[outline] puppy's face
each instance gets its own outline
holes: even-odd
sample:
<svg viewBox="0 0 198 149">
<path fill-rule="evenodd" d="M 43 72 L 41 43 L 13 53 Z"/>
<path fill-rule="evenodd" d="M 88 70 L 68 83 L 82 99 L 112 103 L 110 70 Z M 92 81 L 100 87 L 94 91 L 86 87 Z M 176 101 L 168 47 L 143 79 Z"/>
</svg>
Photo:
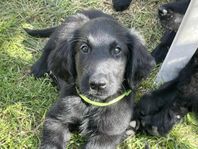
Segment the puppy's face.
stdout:
<svg viewBox="0 0 198 149">
<path fill-rule="evenodd" d="M 122 88 L 122 84 L 124 80 L 124 77 L 127 60 L 128 49 L 126 44 L 125 30 L 120 26 L 112 20 L 102 19 L 96 19 L 91 21 L 90 21 L 83 26 L 78 34 L 79 35 L 75 38 L 79 41 L 75 45 L 75 52 L 76 50 L 75 59 L 75 64 L 77 76 L 76 81 L 77 85 L 82 93 L 88 96 L 98 99 L 105 99 L 112 95 L 116 93 Z"/>
<path fill-rule="evenodd" d="M 93 99 L 103 100 L 103 101 L 109 97 L 120 93 L 119 91 L 129 88 L 133 89 L 139 82 L 140 80 L 148 75 L 153 65 L 155 64 L 153 59 L 144 46 L 141 41 L 138 34 L 133 30 L 129 30 L 123 27 L 116 21 L 108 17 L 99 17 L 89 20 L 87 20 L 86 23 L 80 25 L 76 25 L 76 29 L 62 42 L 58 45 L 56 49 L 51 54 L 49 61 L 49 67 L 52 71 L 54 75 L 64 80 L 69 84 L 76 85 L 80 92 L 89 97 Z"/>
</svg>

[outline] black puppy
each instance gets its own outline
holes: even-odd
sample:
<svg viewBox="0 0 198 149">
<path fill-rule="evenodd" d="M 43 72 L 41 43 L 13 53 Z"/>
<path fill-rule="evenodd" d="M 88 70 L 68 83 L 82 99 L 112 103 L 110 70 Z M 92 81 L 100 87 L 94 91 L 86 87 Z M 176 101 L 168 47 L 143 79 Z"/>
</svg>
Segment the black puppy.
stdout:
<svg viewBox="0 0 198 149">
<path fill-rule="evenodd" d="M 143 129 L 148 133 L 154 135 L 166 135 L 177 122 L 181 120 L 181 118 L 189 112 L 198 112 L 198 84 L 197 86 L 198 80 L 198 50 L 193 57 L 187 65 L 180 72 L 177 78 L 171 81 L 164 84 L 158 89 L 154 91 L 149 94 L 143 96 L 137 106 L 135 116 L 138 117 L 141 122 L 141 126 L 140 130 Z M 163 37 L 162 36 L 161 42 L 158 46 L 152 53 L 157 63 L 159 63 L 163 61 L 176 34 L 178 28 L 182 20 L 184 14 L 189 4 L 190 0 L 182 0 L 162 5 L 159 9 L 159 17 L 162 24 L 167 30 Z"/>
<path fill-rule="evenodd" d="M 163 135 L 167 134 L 176 123 L 185 115 L 189 112 L 196 112 L 198 115 L 198 49 L 195 54 L 188 64 L 182 69 L 177 78 L 171 81 L 164 84 L 158 89 L 154 91 L 149 94 L 143 96 L 138 104 L 136 114 L 135 116 L 139 116 L 141 123 L 142 129 L 149 133 L 153 135 Z"/>
<path fill-rule="evenodd" d="M 117 11 L 122 11 L 126 10 L 129 6 L 132 0 L 112 0 L 113 6 L 113 8 Z"/>
<path fill-rule="evenodd" d="M 180 25 L 184 15 L 187 9 L 190 2 L 190 0 L 178 0 L 175 2 L 173 2 L 161 5 L 158 10 L 158 14 L 160 21 L 162 25 L 166 30 L 163 36 L 159 45 L 153 50 L 151 54 L 155 58 L 156 62 L 157 63 L 161 63 L 164 59 L 172 43 L 178 29 Z"/>
<path fill-rule="evenodd" d="M 120 141 L 128 126 L 133 114 L 133 92 L 128 95 L 122 93 L 133 90 L 140 80 L 148 74 L 154 64 L 153 58 L 148 53 L 138 36 L 132 31 L 123 27 L 110 16 L 99 11 L 95 10 L 90 10 L 81 12 L 67 18 L 63 24 L 55 28 L 37 31 L 33 31 L 27 30 L 30 35 L 46 37 L 50 35 L 50 38 L 44 49 L 44 53 L 39 60 L 34 66 L 32 71 L 35 76 L 41 76 L 44 72 L 51 71 L 58 78 L 59 84 L 63 84 L 61 87 L 61 97 L 52 107 L 47 114 L 43 130 L 43 135 L 41 144 L 41 148 L 45 149 L 49 148 L 60 149 L 64 149 L 70 137 L 71 131 L 79 128 L 81 134 L 87 137 L 87 141 L 83 147 L 87 149 L 114 149 Z M 121 95 L 124 95 L 119 102 L 103 107 L 93 104 L 86 100 L 88 98 L 93 102 L 98 102 L 103 103 L 110 102 Z"/>
</svg>

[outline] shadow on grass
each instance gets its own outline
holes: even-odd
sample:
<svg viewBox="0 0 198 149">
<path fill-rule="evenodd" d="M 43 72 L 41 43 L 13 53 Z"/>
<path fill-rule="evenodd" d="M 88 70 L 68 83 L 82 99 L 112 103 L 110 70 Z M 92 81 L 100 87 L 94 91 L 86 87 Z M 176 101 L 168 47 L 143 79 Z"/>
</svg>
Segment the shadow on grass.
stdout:
<svg viewBox="0 0 198 149">
<path fill-rule="evenodd" d="M 0 80 L 1 78 L 0 87 L 1 92 L 0 109 L 0 131 L 1 129 L 0 138 L 0 148 L 37 148 L 39 141 L 40 131 L 44 118 L 44 116 L 50 105 L 55 101 L 57 97 L 57 93 L 56 88 L 51 85 L 51 81 L 48 77 L 35 80 L 36 79 L 28 75 L 29 70 L 35 58 L 31 52 L 26 50 L 27 45 L 24 46 L 23 42 L 26 37 L 22 34 L 22 30 L 17 30 L 12 32 L 12 34 L 7 36 L 6 40 L 1 40 L 0 63 Z"/>
</svg>

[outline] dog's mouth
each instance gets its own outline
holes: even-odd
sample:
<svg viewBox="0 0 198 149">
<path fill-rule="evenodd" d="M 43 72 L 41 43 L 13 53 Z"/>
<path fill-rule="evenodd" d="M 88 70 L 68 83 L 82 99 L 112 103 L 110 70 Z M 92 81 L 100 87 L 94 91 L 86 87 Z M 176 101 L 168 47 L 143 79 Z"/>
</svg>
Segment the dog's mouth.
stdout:
<svg viewBox="0 0 198 149">
<path fill-rule="evenodd" d="M 93 91 L 91 90 L 87 92 L 82 93 L 84 94 L 84 95 L 91 99 L 95 101 L 100 101 L 104 102 L 108 100 L 109 98 L 113 96 L 114 95 L 109 95 L 107 91 Z"/>
<path fill-rule="evenodd" d="M 78 83 L 80 84 L 76 84 L 76 89 L 78 89 L 79 93 L 82 94 L 88 98 L 89 98 L 95 101 L 106 101 L 107 98 L 111 96 L 114 92 L 111 88 L 107 87 L 104 89 L 93 89 L 88 85 L 83 85 L 88 83 Z"/>
<path fill-rule="evenodd" d="M 102 102 L 106 102 L 109 98 L 114 97 L 120 94 L 121 93 L 122 93 L 121 91 L 117 90 L 110 89 L 108 88 L 100 90 L 95 90 L 79 87 L 77 87 L 77 88 L 81 94 L 85 95 L 88 98 L 92 99 L 94 101 Z"/>
<path fill-rule="evenodd" d="M 89 98 L 95 101 L 105 101 L 109 96 L 108 91 L 104 90 L 99 91 L 95 90 L 87 90 L 83 88 L 79 87 L 76 86 L 76 88 L 77 92 L 87 97 L 88 98 Z"/>
</svg>

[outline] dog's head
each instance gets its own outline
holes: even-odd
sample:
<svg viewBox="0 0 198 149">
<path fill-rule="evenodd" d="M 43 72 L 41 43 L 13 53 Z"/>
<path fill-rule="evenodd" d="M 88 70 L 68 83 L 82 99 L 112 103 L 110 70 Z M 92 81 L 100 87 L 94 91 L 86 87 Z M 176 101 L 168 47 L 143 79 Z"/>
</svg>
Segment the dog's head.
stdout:
<svg viewBox="0 0 198 149">
<path fill-rule="evenodd" d="M 182 21 L 184 15 L 188 7 L 190 0 L 181 0 L 179 1 L 178 1 L 161 5 L 158 10 L 158 15 L 160 19 L 160 21 L 163 27 L 168 28 L 166 29 L 177 31 Z"/>
<path fill-rule="evenodd" d="M 118 24 L 115 20 L 106 18 L 98 18 L 89 21 L 77 29 L 72 33 L 72 37 L 68 38 L 60 47 L 58 47 L 51 57 L 50 67 L 53 72 L 57 76 L 62 78 L 69 83 L 74 83 L 79 88 L 80 92 L 88 96 L 91 96 L 103 100 L 119 92 L 124 87 L 128 87 L 132 88 L 144 77 L 148 74 L 151 68 L 154 64 L 153 58 L 148 54 L 145 47 L 136 35 L 132 32 Z"/>
</svg>

